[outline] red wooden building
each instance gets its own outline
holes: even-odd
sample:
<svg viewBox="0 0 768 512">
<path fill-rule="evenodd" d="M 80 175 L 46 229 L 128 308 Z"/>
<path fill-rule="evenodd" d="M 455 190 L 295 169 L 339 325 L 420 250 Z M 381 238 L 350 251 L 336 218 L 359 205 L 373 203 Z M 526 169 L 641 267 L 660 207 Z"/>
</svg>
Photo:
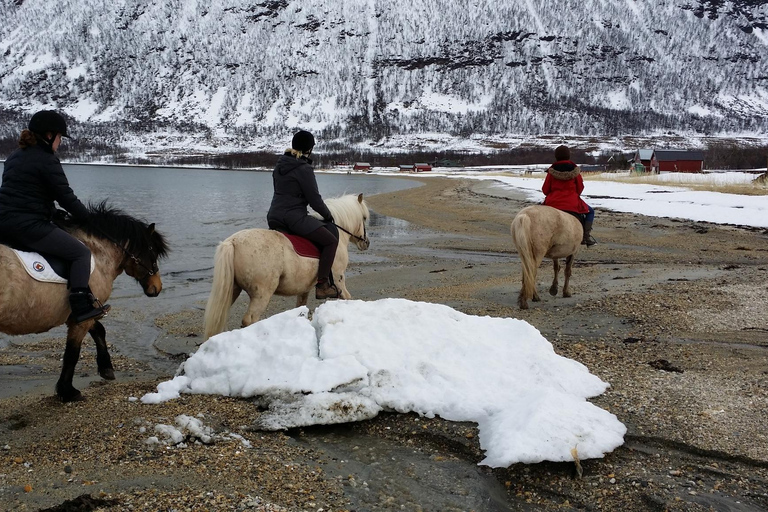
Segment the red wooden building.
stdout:
<svg viewBox="0 0 768 512">
<path fill-rule="evenodd" d="M 353 167 L 354 172 L 355 171 L 361 171 L 365 172 L 371 170 L 371 164 L 366 162 L 356 162 Z"/>
<path fill-rule="evenodd" d="M 645 168 L 645 172 L 651 172 L 651 163 L 653 156 L 654 149 L 638 149 L 635 153 L 633 157 L 633 162 L 636 164 L 641 164 Z"/>
<path fill-rule="evenodd" d="M 703 172 L 704 155 L 703 151 L 673 150 L 654 150 L 651 165 L 654 173 L 667 172 Z"/>
<path fill-rule="evenodd" d="M 414 166 L 414 170 L 417 172 L 421 172 L 430 171 L 432 170 L 432 166 L 430 164 L 426 163 L 415 163 Z"/>
</svg>

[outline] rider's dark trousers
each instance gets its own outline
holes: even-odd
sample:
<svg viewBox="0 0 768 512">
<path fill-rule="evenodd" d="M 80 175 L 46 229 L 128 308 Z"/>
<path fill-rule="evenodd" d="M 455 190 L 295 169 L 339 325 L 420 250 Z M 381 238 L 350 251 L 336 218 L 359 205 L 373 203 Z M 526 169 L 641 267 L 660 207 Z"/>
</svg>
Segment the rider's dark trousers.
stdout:
<svg viewBox="0 0 768 512">
<path fill-rule="evenodd" d="M 319 260 L 318 275 L 318 281 L 328 280 L 338 244 L 338 238 L 330 231 L 326 227 L 321 227 L 304 236 L 314 243 L 321 246 L 321 252 Z"/>
<path fill-rule="evenodd" d="M 36 252 L 57 256 L 63 259 L 71 262 L 70 271 L 69 284 L 71 290 L 88 287 L 90 275 L 91 253 L 87 246 L 60 228 L 55 228 L 52 232 L 35 242 L 25 242 L 24 246 Z"/>
</svg>

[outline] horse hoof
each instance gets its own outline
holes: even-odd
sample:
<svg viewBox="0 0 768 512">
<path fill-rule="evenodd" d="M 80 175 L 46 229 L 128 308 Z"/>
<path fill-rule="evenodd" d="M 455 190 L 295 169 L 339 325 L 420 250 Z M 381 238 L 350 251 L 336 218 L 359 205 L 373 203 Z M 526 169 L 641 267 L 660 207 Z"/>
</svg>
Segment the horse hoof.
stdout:
<svg viewBox="0 0 768 512">
<path fill-rule="evenodd" d="M 556 288 L 550 288 L 549 292 L 551 296 L 555 297 L 556 295 L 557 297 L 558 289 Z"/>
<path fill-rule="evenodd" d="M 82 394 L 82 393 L 75 389 L 75 393 L 64 396 L 60 395 L 60 397 L 63 403 L 76 402 L 84 401 L 86 399 L 85 398 Z"/>
<path fill-rule="evenodd" d="M 103 379 L 108 380 L 115 380 L 115 374 L 113 369 L 111 368 L 105 368 L 107 369 L 99 370 L 99 374 Z"/>
</svg>

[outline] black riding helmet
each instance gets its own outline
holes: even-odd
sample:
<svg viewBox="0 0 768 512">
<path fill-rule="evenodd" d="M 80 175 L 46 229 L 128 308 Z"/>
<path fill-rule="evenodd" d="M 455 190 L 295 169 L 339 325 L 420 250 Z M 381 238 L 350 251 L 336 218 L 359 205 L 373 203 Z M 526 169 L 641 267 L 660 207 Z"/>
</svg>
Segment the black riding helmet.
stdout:
<svg viewBox="0 0 768 512">
<path fill-rule="evenodd" d="M 70 138 L 67 132 L 67 124 L 65 118 L 60 114 L 52 110 L 42 110 L 33 115 L 29 122 L 28 129 L 32 132 L 43 137 L 49 132 L 55 134 L 57 133 L 64 137 Z"/>
</svg>

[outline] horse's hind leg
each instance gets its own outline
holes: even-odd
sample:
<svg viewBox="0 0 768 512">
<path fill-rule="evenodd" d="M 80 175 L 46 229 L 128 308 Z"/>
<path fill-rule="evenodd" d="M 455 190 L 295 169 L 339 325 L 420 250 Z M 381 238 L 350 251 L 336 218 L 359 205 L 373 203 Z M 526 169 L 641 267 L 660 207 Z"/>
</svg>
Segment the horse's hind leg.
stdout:
<svg viewBox="0 0 768 512">
<path fill-rule="evenodd" d="M 115 376 L 113 367 L 106 343 L 106 334 L 105 329 L 99 321 L 95 321 L 93 327 L 88 331 L 95 343 L 97 352 L 96 357 L 99 375 L 106 380 L 114 380 Z"/>
<path fill-rule="evenodd" d="M 242 320 L 241 325 L 242 327 L 246 327 L 260 320 L 270 301 L 272 293 L 262 292 L 260 288 L 253 295 L 249 294 L 250 300 L 248 308 Z"/>
<path fill-rule="evenodd" d="M 73 385 L 73 380 L 75 368 L 80 356 L 81 345 L 84 338 L 89 329 L 89 322 L 68 326 L 67 339 L 63 360 L 62 371 L 59 379 L 56 385 L 56 392 L 63 402 L 78 401 L 83 399 L 82 394 Z"/>
<path fill-rule="evenodd" d="M 558 258 L 553 258 L 553 262 L 554 276 L 552 284 L 549 290 L 550 295 L 556 296 L 558 292 L 559 282 L 559 275 L 560 267 Z"/>
<path fill-rule="evenodd" d="M 565 277 L 564 284 L 563 293 L 563 297 L 571 297 L 570 283 L 570 279 L 572 272 L 572 268 L 574 260 L 574 255 L 571 255 L 566 258 L 566 264 L 564 272 Z"/>
<path fill-rule="evenodd" d="M 297 301 L 296 306 L 298 307 L 302 306 L 306 306 L 308 302 L 309 292 L 305 293 L 297 296 Z"/>
</svg>

